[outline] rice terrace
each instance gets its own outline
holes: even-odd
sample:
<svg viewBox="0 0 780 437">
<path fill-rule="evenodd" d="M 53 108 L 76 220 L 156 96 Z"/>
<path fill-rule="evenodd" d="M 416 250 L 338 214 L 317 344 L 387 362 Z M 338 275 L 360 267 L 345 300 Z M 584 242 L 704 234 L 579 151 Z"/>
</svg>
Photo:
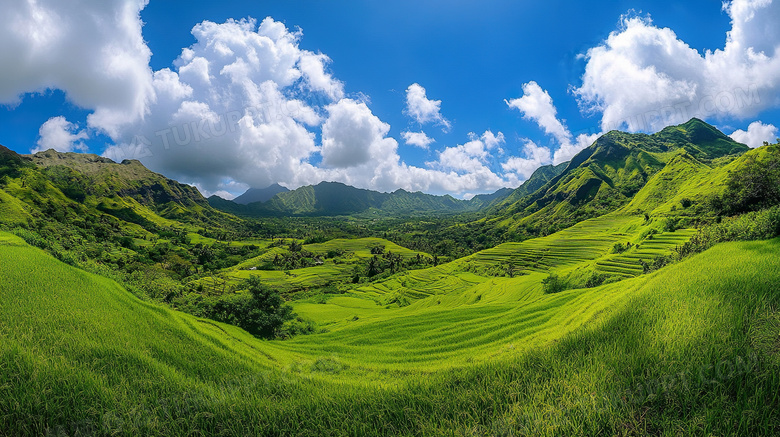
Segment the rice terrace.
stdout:
<svg viewBox="0 0 780 437">
<path fill-rule="evenodd" d="M 491 0 L 483 2 L 231 1 L 211 4 L 160 0 L 31 0 L 6 3 L 0 33 L 0 196 L 0 436 L 780 436 L 780 137 L 780 6 L 776 1 L 624 1 L 608 5 L 566 1 L 548 4 Z"/>
</svg>

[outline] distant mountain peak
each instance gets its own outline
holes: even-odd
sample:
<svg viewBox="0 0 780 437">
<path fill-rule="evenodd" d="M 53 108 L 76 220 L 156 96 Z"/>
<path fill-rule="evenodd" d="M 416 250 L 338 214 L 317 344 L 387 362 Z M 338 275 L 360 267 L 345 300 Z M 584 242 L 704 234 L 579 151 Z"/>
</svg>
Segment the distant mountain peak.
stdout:
<svg viewBox="0 0 780 437">
<path fill-rule="evenodd" d="M 244 205 L 257 202 L 266 202 L 273 198 L 275 195 L 289 191 L 287 188 L 282 186 L 277 183 L 275 183 L 265 188 L 251 188 L 244 193 L 232 200 L 236 203 Z"/>
</svg>

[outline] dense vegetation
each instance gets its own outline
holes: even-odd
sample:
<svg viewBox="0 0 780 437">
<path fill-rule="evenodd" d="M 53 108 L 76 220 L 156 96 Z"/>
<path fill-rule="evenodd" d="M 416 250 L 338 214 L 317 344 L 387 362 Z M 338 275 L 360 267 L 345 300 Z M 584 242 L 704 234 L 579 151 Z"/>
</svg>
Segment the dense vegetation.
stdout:
<svg viewBox="0 0 780 437">
<path fill-rule="evenodd" d="M 780 361 L 778 353 L 780 257 L 780 144 L 749 150 L 696 119 L 653 135 L 607 134 L 566 164 L 541 168 L 519 189 L 483 197 L 480 211 L 407 217 L 399 213 L 377 220 L 374 206 L 357 214 L 327 217 L 298 202 L 302 217 L 241 218 L 216 209 L 193 189 L 153 173 L 134 160 L 117 164 L 96 156 L 47 152 L 25 158 L 0 147 L 0 308 L 0 435 L 775 435 L 780 432 Z M 414 193 L 402 193 L 397 212 L 423 200 Z M 369 191 L 341 204 L 363 204 Z M 302 193 L 276 192 L 270 202 Z"/>
</svg>

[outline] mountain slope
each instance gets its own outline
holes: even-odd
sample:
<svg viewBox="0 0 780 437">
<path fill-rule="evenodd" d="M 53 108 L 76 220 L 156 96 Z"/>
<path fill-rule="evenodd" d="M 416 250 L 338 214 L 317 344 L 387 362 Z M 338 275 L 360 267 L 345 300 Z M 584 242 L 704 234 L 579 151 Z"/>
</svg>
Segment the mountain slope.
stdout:
<svg viewBox="0 0 780 437">
<path fill-rule="evenodd" d="M 331 216 L 361 214 L 372 216 L 401 216 L 467 212 L 476 211 L 498 201 L 510 193 L 508 189 L 502 189 L 490 195 L 476 196 L 468 201 L 456 199 L 449 195 L 436 196 L 418 192 L 413 193 L 400 189 L 390 193 L 385 193 L 356 188 L 337 182 L 322 182 L 313 186 L 306 186 L 290 191 L 278 193 L 265 202 L 255 202 L 243 205 L 213 196 L 208 200 L 212 206 L 221 210 L 239 215 L 259 217 L 266 216 Z"/>
<path fill-rule="evenodd" d="M 274 184 L 268 187 L 260 189 L 255 188 L 251 188 L 241 195 L 232 200 L 234 202 L 243 205 L 258 202 L 265 202 L 271 199 L 277 194 L 289 191 L 289 189 L 278 184 Z"/>
<path fill-rule="evenodd" d="M 519 430 L 536 435 L 616 435 L 627 429 L 642 429 L 652 436 L 674 427 L 705 435 L 772 435 L 780 426 L 776 390 L 780 364 L 775 347 L 780 263 L 771 254 L 780 249 L 780 241 L 726 244 L 659 273 L 588 290 L 573 290 L 550 296 L 538 292 L 539 275 L 504 279 L 500 285 L 481 289 L 484 298 L 477 302 L 448 300 L 439 308 L 433 295 L 423 307 L 379 311 L 332 333 L 297 338 L 294 342 L 258 341 L 238 329 L 140 302 L 113 282 L 72 268 L 6 234 L 0 234 L 0 411 L 0 435 L 224 435 L 333 434 L 376 435 L 401 434 L 452 435 L 452 430 L 478 430 L 480 435 L 506 434 Z M 419 359 L 439 370 L 418 370 Z M 460 364 L 458 369 L 449 369 L 453 356 Z"/>
<path fill-rule="evenodd" d="M 179 183 L 149 170 L 136 160 L 126 160 L 120 163 L 96 155 L 77 153 L 62 153 L 51 150 L 28 156 L 55 184 L 71 185 L 67 188 L 78 188 L 86 195 L 105 197 L 119 196 L 132 198 L 142 205 L 150 207 L 158 212 L 162 212 L 171 207 L 171 202 L 183 207 L 207 207 L 208 203 L 195 187 Z"/>
<path fill-rule="evenodd" d="M 654 175 L 671 163 L 678 166 L 681 154 L 702 164 L 718 165 L 717 160 L 726 156 L 741 154 L 749 150 L 747 146 L 737 143 L 701 120 L 693 119 L 685 124 L 668 127 L 655 135 L 634 134 L 612 131 L 599 138 L 590 146 L 575 156 L 561 173 L 538 190 L 517 200 L 513 203 L 506 202 L 492 211 L 492 217 L 488 222 L 507 229 L 532 228 L 552 231 L 565 228 L 584 219 L 601 215 L 617 209 L 628 203 Z M 511 196 L 507 199 L 515 200 L 517 196 Z"/>
<path fill-rule="evenodd" d="M 519 201 L 525 197 L 532 194 L 547 184 L 553 179 L 561 174 L 568 167 L 568 161 L 563 164 L 542 166 L 537 169 L 521 186 L 516 189 L 511 191 L 505 198 L 495 202 L 490 211 L 495 212 L 507 207 Z"/>
</svg>

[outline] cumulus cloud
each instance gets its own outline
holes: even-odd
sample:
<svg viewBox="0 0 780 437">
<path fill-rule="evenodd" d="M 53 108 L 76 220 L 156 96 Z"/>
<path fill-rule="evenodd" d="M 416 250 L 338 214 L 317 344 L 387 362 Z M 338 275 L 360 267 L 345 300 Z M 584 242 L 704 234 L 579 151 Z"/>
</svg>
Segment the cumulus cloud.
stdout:
<svg viewBox="0 0 780 437">
<path fill-rule="evenodd" d="M 775 0 L 734 0 L 723 4 L 723 9 L 731 19 L 731 29 L 726 35 L 724 48 L 711 51 L 699 52 L 680 39 L 671 29 L 656 27 L 648 17 L 626 16 L 622 18 L 620 29 L 610 34 L 604 43 L 589 50 L 585 56 L 587 62 L 581 86 L 574 90 L 584 111 L 602 113 L 601 126 L 603 130 L 624 129 L 631 131 L 656 131 L 668 125 L 682 123 L 693 117 L 722 119 L 729 118 L 743 119 L 756 116 L 763 110 L 780 105 L 780 30 L 777 25 L 780 20 L 780 4 Z"/>
<path fill-rule="evenodd" d="M 499 132 L 497 136 L 490 131 L 486 131 L 481 137 L 473 133 L 470 134 L 470 141 L 462 145 L 446 148 L 439 153 L 439 158 L 437 162 L 431 163 L 432 165 L 446 169 L 473 173 L 490 171 L 486 165 L 490 155 L 489 150 L 494 148 L 504 141 L 503 133 Z"/>
<path fill-rule="evenodd" d="M 420 167 L 406 164 L 398 154 L 398 142 L 388 135 L 390 126 L 372 113 L 365 98 L 346 96 L 343 83 L 330 74 L 328 56 L 302 49 L 299 43 L 304 34 L 268 17 L 259 23 L 253 19 L 229 20 L 220 24 L 205 20 L 191 29 L 196 42 L 183 50 L 171 67 L 152 72 L 149 63 L 151 54 L 142 37 L 140 14 L 146 0 L 41 0 L 8 6 L 4 11 L 10 24 L 0 29 L 0 60 L 16 67 L 0 78 L 0 102 L 15 104 L 25 93 L 62 88 L 72 103 L 91 111 L 84 129 L 60 116 L 43 124 L 35 151 L 51 147 L 62 151 L 81 150 L 89 132 L 105 132 L 114 142 L 103 153 L 114 160 L 139 159 L 153 170 L 198 187 L 206 195 L 217 194 L 226 198 L 249 187 L 281 183 L 292 188 L 332 179 L 363 188 L 390 191 L 399 188 L 437 193 L 485 192 L 520 183 L 514 171 L 503 175 L 491 169 L 501 169 L 495 158 L 505 141 L 503 134 L 488 131 L 461 145 L 441 149 L 438 160 Z M 449 129 L 450 123 L 440 114 L 441 102 L 427 99 L 424 88 L 414 83 L 407 92 L 408 114 L 420 123 L 434 123 Z M 406 143 L 426 148 L 434 141 L 422 132 L 404 132 Z"/>
<path fill-rule="evenodd" d="M 539 146 L 530 140 L 526 140 L 523 150 L 525 157 L 512 157 L 502 164 L 503 171 L 514 173 L 522 180 L 527 180 L 533 173 L 537 169 L 542 166 L 552 164 L 553 160 L 552 153 L 549 148 Z"/>
<path fill-rule="evenodd" d="M 43 124 L 39 130 L 39 137 L 37 141 L 37 147 L 32 149 L 31 153 L 53 149 L 60 152 L 86 151 L 87 147 L 82 141 L 89 138 L 88 133 L 84 130 L 78 131 L 78 125 L 68 122 L 64 117 L 58 116 L 50 119 Z"/>
<path fill-rule="evenodd" d="M 370 161 L 377 162 L 396 152 L 397 142 L 391 138 L 385 138 L 391 126 L 383 122 L 370 111 L 366 104 L 349 99 L 342 99 L 338 103 L 328 106 L 329 117 L 322 127 L 322 145 L 321 154 L 325 165 L 329 167 L 344 168 L 355 167 Z"/>
<path fill-rule="evenodd" d="M 0 86 L 0 102 L 8 104 L 18 103 L 22 94 L 50 89 L 63 89 L 69 100 L 80 107 L 95 110 L 88 118 L 89 126 L 105 130 L 108 134 L 115 134 L 119 124 L 144 117 L 149 102 L 153 101 L 152 74 L 149 63 L 152 54 L 142 38 L 140 12 L 145 6 L 148 0 L 38 0 L 9 2 L 3 4 L 3 24 L 0 28 L 0 64 L 14 67 L 4 68 Z"/>
<path fill-rule="evenodd" d="M 762 146 L 764 142 L 774 143 L 778 137 L 778 128 L 770 124 L 765 124 L 760 121 L 756 121 L 749 125 L 747 131 L 743 130 L 737 130 L 729 136 L 736 141 L 747 145 L 752 148 L 754 148 Z"/>
<path fill-rule="evenodd" d="M 469 191 L 477 190 L 484 192 L 492 191 L 505 187 L 515 187 L 520 184 L 520 180 L 514 172 L 500 174 L 491 169 L 495 153 L 506 140 L 502 132 L 495 134 L 489 130 L 480 135 L 469 133 L 470 140 L 463 144 L 446 148 L 439 152 L 437 160 L 425 164 L 431 169 L 427 171 L 431 185 L 436 187 L 440 191 L 464 194 L 465 198 L 475 195 Z"/>
<path fill-rule="evenodd" d="M 437 164 L 438 168 L 409 166 L 398 155 L 398 141 L 388 136 L 390 126 L 372 113 L 365 100 L 345 97 L 342 83 L 327 72 L 328 58 L 299 48 L 302 31 L 291 32 L 283 24 L 266 17 L 259 25 L 253 20 L 232 20 L 219 24 L 206 21 L 194 27 L 195 44 L 183 50 L 173 68 L 153 72 L 153 83 L 156 99 L 149 107 L 149 116 L 140 122 L 128 123 L 117 138 L 117 144 L 105 151 L 105 155 L 115 160 L 137 158 L 153 169 L 183 181 L 190 181 L 205 193 L 237 193 L 235 186 L 225 184 L 225 180 L 256 187 L 279 183 L 292 187 L 317 183 L 323 180 L 337 181 L 363 188 L 390 191 L 400 188 L 439 193 L 485 192 L 518 183 L 514 175 L 504 178 L 492 172 L 486 164 L 487 156 L 481 155 L 482 165 L 473 167 L 475 174 Z M 496 151 L 504 135 L 488 132 L 476 139 L 486 151 Z M 430 113 L 428 121 L 447 121 Z M 406 136 L 412 141 L 428 141 L 419 136 Z M 314 129 L 321 129 L 319 145 Z M 321 164 L 315 164 L 317 156 L 321 156 Z M 434 102 L 437 115 L 439 102 Z"/>
<path fill-rule="evenodd" d="M 523 113 L 523 117 L 527 119 L 535 122 L 544 130 L 546 134 L 552 135 L 559 143 L 563 144 L 571 141 L 571 135 L 569 131 L 557 117 L 557 110 L 553 104 L 553 101 L 548 92 L 544 90 L 535 82 L 531 81 L 522 86 L 524 95 L 519 98 L 513 99 L 509 101 L 504 100 L 510 108 L 514 108 L 519 110 Z"/>
<path fill-rule="evenodd" d="M 406 93 L 406 113 L 418 123 L 422 125 L 430 123 L 434 123 L 442 126 L 446 132 L 451 128 L 451 123 L 441 115 L 441 100 L 431 100 L 427 98 L 426 91 L 420 84 L 414 83 L 407 88 Z"/>
<path fill-rule="evenodd" d="M 435 140 L 429 137 L 423 132 L 414 132 L 404 131 L 401 135 L 405 142 L 407 144 L 426 149 L 432 144 Z"/>
<path fill-rule="evenodd" d="M 582 150 L 591 145 L 600 134 L 580 134 L 575 138 L 561 120 L 557 116 L 557 110 L 550 95 L 535 82 L 531 81 L 522 86 L 524 95 L 519 98 L 504 101 L 510 108 L 517 109 L 522 113 L 524 118 L 536 122 L 543 131 L 554 138 L 559 146 L 553 156 L 553 161 L 556 165 L 569 160 Z M 518 166 L 521 162 L 526 165 L 525 161 L 518 158 L 514 161 Z"/>
<path fill-rule="evenodd" d="M 117 144 L 106 151 L 105 155 L 116 160 L 123 158 L 140 158 L 147 166 L 182 180 L 197 181 L 206 191 L 213 191 L 224 178 L 229 177 L 251 186 L 267 186 L 281 181 L 292 185 L 307 181 L 312 172 L 308 162 L 320 149 L 310 128 L 321 125 L 335 99 L 343 97 L 343 84 L 326 71 L 329 60 L 326 56 L 301 49 L 298 44 L 303 35 L 301 31 L 291 32 L 281 23 L 267 17 L 259 25 L 254 19 L 229 20 L 221 24 L 205 21 L 195 26 L 191 31 L 197 42 L 184 50 L 174 64 L 176 70 L 164 69 L 154 73 L 153 84 L 157 98 L 150 106 L 150 114 L 143 122 L 127 124 L 117 138 Z"/>
</svg>

